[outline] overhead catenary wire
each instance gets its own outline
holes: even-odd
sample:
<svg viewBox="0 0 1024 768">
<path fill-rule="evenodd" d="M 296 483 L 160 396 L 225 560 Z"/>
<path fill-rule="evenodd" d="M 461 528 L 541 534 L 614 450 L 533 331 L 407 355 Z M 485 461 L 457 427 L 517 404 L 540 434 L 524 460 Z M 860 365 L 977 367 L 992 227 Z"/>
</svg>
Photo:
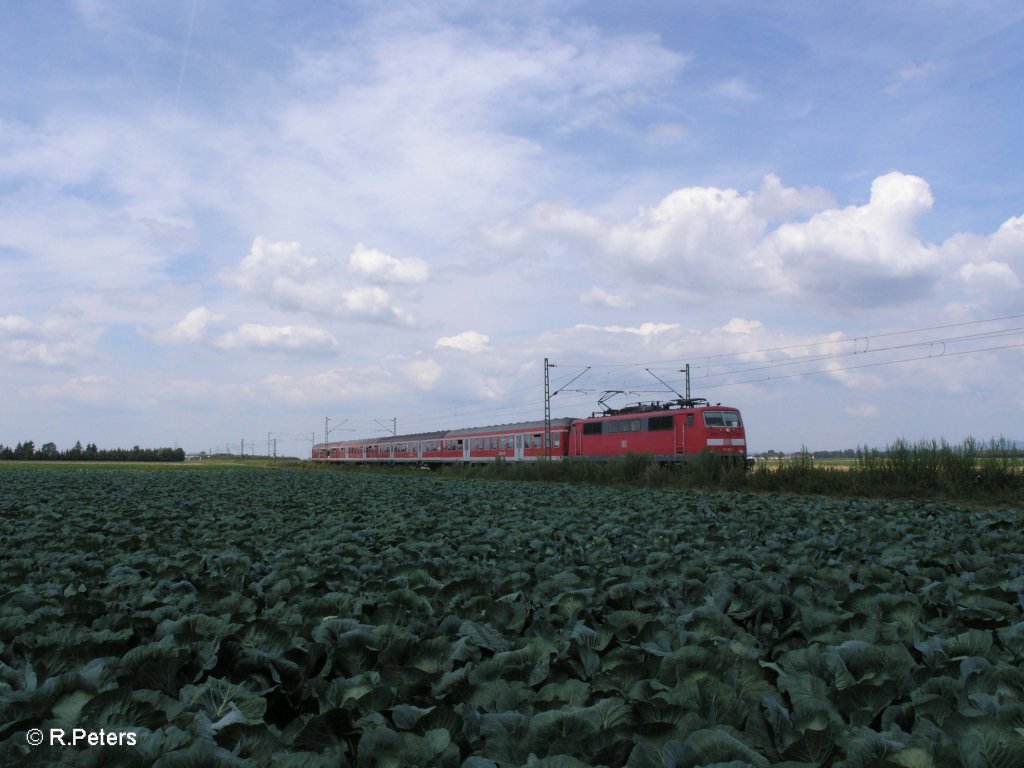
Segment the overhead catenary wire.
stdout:
<svg viewBox="0 0 1024 768">
<path fill-rule="evenodd" d="M 756 366 L 712 373 L 707 370 L 702 378 L 713 378 L 788 366 L 801 365 L 814 362 L 901 350 L 927 346 L 947 345 L 965 341 L 1011 337 L 1024 334 L 1024 327 L 983 334 L 972 334 L 964 336 L 940 338 L 883 347 L 873 348 L 865 352 L 856 350 L 801 357 L 785 358 L 774 358 Z"/>
<path fill-rule="evenodd" d="M 753 379 L 736 382 L 728 382 L 704 387 L 708 389 L 713 389 L 801 377 L 806 376 L 832 374 L 850 370 L 903 364 L 945 357 L 951 357 L 1017 348 L 1024 348 L 1024 342 L 1014 344 L 993 346 L 977 349 L 954 351 L 943 351 L 939 354 L 930 354 L 909 358 L 860 364 L 836 368 L 790 373 L 774 376 L 768 376 L 758 379 Z"/>
<path fill-rule="evenodd" d="M 893 337 L 953 329 L 1024 318 L 1024 313 L 999 317 L 918 328 L 811 341 L 803 343 L 712 354 L 693 353 L 689 359 L 706 361 L 691 367 L 696 371 L 703 370 L 701 390 L 714 390 L 810 376 L 833 375 L 847 371 L 1015 349 L 1024 347 L 1024 342 L 957 349 L 957 345 L 1008 339 L 1024 335 L 1024 325 L 956 335 L 934 335 L 928 338 L 881 346 L 872 342 Z M 662 366 L 681 366 L 688 361 L 677 359 L 643 363 L 589 364 L 557 364 L 558 369 L 580 371 L 555 390 L 561 393 L 558 399 L 559 409 L 567 412 L 593 404 L 593 395 L 600 391 L 619 390 L 628 395 L 676 394 L 672 378 L 665 375 L 665 390 L 651 389 L 651 376 L 663 380 L 654 371 L 664 374 L 668 371 L 681 372 L 678 367 L 670 369 Z M 499 402 L 477 400 L 460 407 L 440 409 L 427 413 L 421 411 L 397 416 L 408 427 L 402 431 L 407 434 L 458 428 L 484 421 L 494 424 L 537 420 L 544 404 L 542 396 Z M 839 366 L 815 367 L 801 371 L 793 368 L 927 348 L 927 354 Z M 749 359 L 758 355 L 851 344 L 856 348 L 756 361 Z M 568 385 L 586 374 L 591 374 L 579 383 L 586 389 L 568 390 Z M 510 394 L 540 389 L 532 384 L 510 390 Z M 742 376 L 764 371 L 769 374 L 754 378 Z"/>
<path fill-rule="evenodd" d="M 1013 314 L 999 317 L 953 323 L 919 328 L 889 331 L 872 334 L 862 334 L 787 345 L 780 345 L 758 349 L 708 354 L 694 354 L 690 356 L 659 360 L 628 363 L 589 364 L 592 369 L 609 369 L 636 368 L 675 365 L 682 365 L 694 359 L 713 360 L 805 348 L 830 344 L 853 343 L 864 341 L 868 344 L 867 352 L 871 351 L 870 340 L 899 335 L 906 335 L 1003 321 L 1024 319 L 1024 314 Z M 587 366 L 574 364 L 560 364 L 560 367 L 582 368 Z"/>
</svg>

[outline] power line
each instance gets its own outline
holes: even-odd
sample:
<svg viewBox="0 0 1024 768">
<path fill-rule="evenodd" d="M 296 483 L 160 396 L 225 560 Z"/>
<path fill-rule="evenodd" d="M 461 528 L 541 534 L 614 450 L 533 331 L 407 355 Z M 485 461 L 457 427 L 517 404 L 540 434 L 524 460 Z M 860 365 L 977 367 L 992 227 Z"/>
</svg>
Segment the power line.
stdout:
<svg viewBox="0 0 1024 768">
<path fill-rule="evenodd" d="M 882 366 L 903 364 L 925 360 L 942 358 L 1024 347 L 1024 342 L 1021 343 L 950 352 L 945 350 L 939 354 L 932 354 L 903 359 L 860 364 L 836 368 L 798 372 L 736 382 L 727 382 L 706 387 L 706 389 L 715 389 L 806 376 L 838 373 L 843 371 Z"/>
<path fill-rule="evenodd" d="M 697 370 L 704 370 L 703 380 L 788 368 L 869 355 L 928 347 L 928 354 L 891 360 L 882 360 L 838 367 L 769 374 L 763 377 L 701 385 L 701 389 L 715 389 L 892 365 L 1024 347 L 1024 342 L 950 351 L 950 345 L 1015 337 L 1024 333 L 1024 325 L 959 335 L 950 335 L 884 346 L 871 346 L 874 340 L 1024 318 L 1024 313 L 1007 316 L 856 336 L 712 355 L 697 355 L 693 357 L 707 361 L 841 344 L 857 344 L 856 349 L 792 357 L 774 358 L 751 367 L 749 359 L 732 363 L 718 362 L 715 367 L 729 370 L 711 372 L 711 365 L 691 367 Z M 645 367 L 684 362 L 670 360 L 650 363 L 599 364 L 584 365 L 558 364 L 559 368 L 580 369 L 580 373 L 560 388 L 559 405 L 568 410 L 583 406 L 596 391 L 621 390 L 626 394 L 657 394 L 662 391 L 649 389 L 652 382 L 640 375 Z M 510 402 L 472 401 L 469 406 L 438 410 L 426 415 L 423 411 L 397 416 L 410 427 L 409 433 L 451 429 L 457 420 L 480 421 L 490 416 L 495 424 L 536 420 L 546 401 L 540 396 Z M 588 372 L 595 376 L 587 382 L 588 389 L 568 390 L 567 385 Z M 507 395 L 536 389 L 533 384 L 510 390 Z M 672 388 L 670 378 L 666 384 L 666 395 Z M 645 371 L 660 380 L 652 371 Z"/>
<path fill-rule="evenodd" d="M 701 378 L 709 378 L 734 375 L 756 371 L 803 364 L 841 358 L 866 355 L 927 346 L 932 347 L 967 341 L 1017 336 L 1024 332 L 1024 326 L 983 334 L 970 334 L 965 336 L 941 338 L 877 348 L 862 351 L 856 350 L 793 358 L 773 359 L 764 364 L 751 367 L 714 373 L 710 373 L 710 366 L 705 369 L 707 373 Z M 927 355 L 932 358 L 941 355 Z"/>
<path fill-rule="evenodd" d="M 877 339 L 891 336 L 925 332 L 1024 318 L 1024 313 L 1006 316 L 912 329 L 890 331 L 874 334 L 867 334 L 787 345 L 735 352 L 693 355 L 689 358 L 709 360 L 805 348 L 825 344 L 837 344 L 864 341 L 869 343 L 871 339 Z M 590 364 L 592 368 L 610 369 L 623 368 L 641 368 L 647 366 L 654 366 L 682 364 L 686 362 L 686 358 L 676 358 L 668 360 L 612 364 Z M 582 368 L 587 366 L 575 364 L 564 364 L 564 367 Z"/>
</svg>

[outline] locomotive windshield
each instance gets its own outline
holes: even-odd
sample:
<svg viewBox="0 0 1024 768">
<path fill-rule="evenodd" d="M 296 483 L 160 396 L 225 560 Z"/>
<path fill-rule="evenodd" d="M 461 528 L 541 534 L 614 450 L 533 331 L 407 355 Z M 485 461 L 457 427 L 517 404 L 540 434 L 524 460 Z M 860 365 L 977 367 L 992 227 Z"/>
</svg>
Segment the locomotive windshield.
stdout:
<svg viewBox="0 0 1024 768">
<path fill-rule="evenodd" d="M 734 411 L 704 411 L 704 418 L 706 427 L 740 427 L 741 425 L 739 412 Z"/>
</svg>

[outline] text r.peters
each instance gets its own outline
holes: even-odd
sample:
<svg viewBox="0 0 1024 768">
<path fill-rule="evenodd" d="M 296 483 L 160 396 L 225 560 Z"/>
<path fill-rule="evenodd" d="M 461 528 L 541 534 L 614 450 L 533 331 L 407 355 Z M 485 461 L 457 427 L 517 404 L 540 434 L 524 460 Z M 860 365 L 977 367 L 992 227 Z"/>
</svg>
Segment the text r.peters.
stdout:
<svg viewBox="0 0 1024 768">
<path fill-rule="evenodd" d="M 49 742 L 51 746 L 77 746 L 81 745 L 96 746 L 135 746 L 137 742 L 137 733 L 130 731 L 106 731 L 102 729 L 95 731 L 90 731 L 80 728 L 71 729 L 70 737 L 64 729 L 52 728 L 48 731 L 50 736 Z"/>
</svg>

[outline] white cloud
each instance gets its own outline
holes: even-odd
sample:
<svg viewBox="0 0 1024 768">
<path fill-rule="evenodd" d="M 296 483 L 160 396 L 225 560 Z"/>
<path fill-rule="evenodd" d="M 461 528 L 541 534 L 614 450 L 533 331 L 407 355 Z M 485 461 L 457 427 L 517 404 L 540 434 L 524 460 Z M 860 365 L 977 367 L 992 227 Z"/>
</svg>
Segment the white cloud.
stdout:
<svg viewBox="0 0 1024 768">
<path fill-rule="evenodd" d="M 960 267 L 954 273 L 961 287 L 973 301 L 978 302 L 991 311 L 1013 311 L 1020 303 L 1020 297 L 1016 295 L 1024 283 L 1024 216 L 1008 218 L 993 235 L 959 234 L 947 240 L 941 247 L 944 261 L 952 265 L 959 263 Z"/>
<path fill-rule="evenodd" d="M 475 354 L 479 353 L 485 350 L 489 341 L 489 336 L 470 330 L 465 331 L 453 336 L 439 338 L 435 344 L 435 349 L 440 348 L 448 348 L 470 353 Z"/>
<path fill-rule="evenodd" d="M 776 174 L 768 174 L 763 179 L 760 189 L 753 195 L 751 212 L 755 215 L 770 221 L 785 221 L 799 216 L 812 214 L 835 206 L 834 198 L 828 191 L 818 187 L 790 188 L 784 186 Z"/>
<path fill-rule="evenodd" d="M 88 325 L 84 325 L 70 317 L 58 317 L 38 323 L 18 315 L 0 316 L 0 348 L 12 362 L 43 367 L 69 367 L 89 360 L 93 357 L 101 335 L 101 329 Z"/>
<path fill-rule="evenodd" d="M 726 81 L 721 82 L 712 88 L 712 94 L 723 99 L 741 102 L 749 102 L 758 100 L 760 96 L 747 81 L 741 78 L 733 78 Z"/>
<path fill-rule="evenodd" d="M 930 186 L 920 177 L 894 172 L 874 179 L 868 204 L 837 208 L 828 193 L 818 188 L 786 189 L 774 175 L 765 176 L 759 191 L 743 194 L 734 189 L 691 187 L 676 190 L 626 222 L 615 222 L 578 209 L 538 206 L 518 225 L 506 225 L 491 243 L 515 253 L 547 253 L 551 262 L 576 258 L 580 268 L 592 271 L 594 262 L 622 279 L 622 285 L 643 285 L 646 291 L 673 291 L 690 302 L 735 295 L 787 298 L 794 305 L 824 307 L 841 313 L 868 307 L 895 306 L 935 296 L 949 273 L 973 258 L 927 242 L 918 235 L 918 221 L 933 208 Z M 999 234 L 1000 240 L 1017 242 L 1019 228 L 1007 225 Z M 602 295 L 593 289 L 583 297 L 593 303 L 601 303 Z M 1013 268 L 1011 258 L 987 259 L 1006 262 Z"/>
<path fill-rule="evenodd" d="M 359 225 L 457 233 L 493 224 L 495 212 L 510 209 L 535 196 L 553 176 L 537 134 L 563 136 L 594 128 L 621 129 L 624 119 L 665 87 L 686 64 L 686 57 L 662 45 L 656 35 L 602 34 L 596 27 L 565 24 L 553 20 L 526 28 L 499 24 L 483 30 L 436 20 L 432 11 L 412 14 L 389 14 L 388 21 L 355 30 L 329 49 L 300 49 L 291 89 L 280 112 L 281 141 L 307 161 L 301 170 L 302 188 L 296 196 L 327 220 L 342 210 Z M 260 186 L 278 181 L 270 167 L 261 172 Z"/>
<path fill-rule="evenodd" d="M 419 258 L 412 257 L 401 260 L 375 249 L 367 248 L 360 242 L 349 258 L 348 266 L 351 272 L 372 282 L 393 283 L 425 283 L 429 276 L 428 264 Z"/>
<path fill-rule="evenodd" d="M 261 389 L 271 400 L 299 406 L 324 403 L 339 404 L 355 403 L 364 405 L 374 398 L 390 399 L 398 395 L 399 384 L 389 371 L 376 367 L 359 368 L 346 366 L 333 368 L 300 376 L 289 374 L 272 374 L 263 378 L 260 384 Z M 322 433 L 317 439 L 322 439 Z"/>
<path fill-rule="evenodd" d="M 416 385 L 420 388 L 428 390 L 433 388 L 440 379 L 443 372 L 442 368 L 436 361 L 429 359 L 415 360 L 407 364 L 406 369 L 408 374 Z"/>
<path fill-rule="evenodd" d="M 205 338 L 207 327 L 224 319 L 222 315 L 214 314 L 203 305 L 192 310 L 178 323 L 171 328 L 152 335 L 157 341 L 165 343 L 198 342 Z"/>
<path fill-rule="evenodd" d="M 125 400 L 117 390 L 116 382 L 112 376 L 96 374 L 89 374 L 72 378 L 62 382 L 48 382 L 40 387 L 35 393 L 38 397 L 49 400 L 67 400 L 94 405 L 125 405 Z"/>
<path fill-rule="evenodd" d="M 892 173 L 875 179 L 867 205 L 822 211 L 805 223 L 784 224 L 766 238 L 759 250 L 762 260 L 775 264 L 779 272 L 781 290 L 793 298 L 805 297 L 849 309 L 905 303 L 933 293 L 941 271 L 938 249 L 923 242 L 916 233 L 917 218 L 931 209 L 933 199 L 927 183 L 918 177 Z"/>
<path fill-rule="evenodd" d="M 650 126 L 647 133 L 648 139 L 653 142 L 659 144 L 675 144 L 683 141 L 688 137 L 689 132 L 686 126 L 679 123 L 670 122 L 668 123 L 660 123 Z"/>
<path fill-rule="evenodd" d="M 581 330 L 599 330 L 607 333 L 620 334 L 628 334 L 646 337 L 678 329 L 681 326 L 677 323 L 656 323 L 646 322 L 636 327 L 631 327 L 616 325 L 600 326 L 585 324 L 578 324 L 574 327 Z"/>
<path fill-rule="evenodd" d="M 388 292 L 376 286 L 351 286 L 345 276 L 345 268 L 336 257 L 319 257 L 306 254 L 298 242 L 272 242 L 258 236 L 253 242 L 250 252 L 236 268 L 226 270 L 221 274 L 225 282 L 247 294 L 261 298 L 277 308 L 294 312 L 303 311 L 318 315 L 347 317 L 358 320 L 408 325 L 414 322 L 408 312 L 393 305 Z M 415 274 L 416 269 L 406 269 L 404 274 Z"/>
<path fill-rule="evenodd" d="M 599 287 L 594 286 L 580 296 L 580 300 L 585 304 L 593 306 L 601 306 L 616 309 L 625 309 L 632 306 L 632 302 L 628 296 L 622 293 L 613 293 Z"/>
<path fill-rule="evenodd" d="M 767 220 L 755 214 L 751 196 L 740 195 L 736 190 L 707 187 L 688 187 L 672 192 L 651 208 L 644 208 L 631 220 L 623 222 L 607 221 L 580 210 L 538 205 L 520 228 L 506 227 L 502 234 L 503 243 L 517 252 L 548 252 L 554 260 L 564 261 L 566 249 L 584 263 L 595 260 L 610 271 L 648 286 L 655 280 L 659 287 L 677 287 L 694 294 L 720 290 L 764 290 L 778 281 L 770 266 L 758 261 L 756 250 L 767 228 Z"/>
<path fill-rule="evenodd" d="M 932 75 L 937 69 L 935 62 L 927 62 L 922 64 L 911 64 L 899 70 L 894 81 L 884 89 L 886 94 L 890 96 L 895 96 L 907 86 L 917 81 L 923 80 Z"/>
<path fill-rule="evenodd" d="M 36 333 L 36 326 L 26 318 L 18 316 L 6 316 L 0 318 L 0 333 L 11 336 L 27 336 Z"/>
<path fill-rule="evenodd" d="M 335 351 L 337 344 L 336 340 L 326 330 L 304 326 L 271 326 L 256 324 L 244 324 L 234 331 L 221 336 L 216 342 L 216 346 L 229 350 L 267 350 L 308 353 L 322 353 Z"/>
<path fill-rule="evenodd" d="M 876 404 L 869 403 L 851 405 L 844 408 L 844 412 L 857 418 L 864 419 L 876 419 L 880 418 L 880 409 Z"/>
<path fill-rule="evenodd" d="M 727 324 L 722 327 L 723 331 L 730 334 L 735 334 L 746 335 L 763 329 L 764 326 L 762 322 L 754 320 L 748 320 L 736 317 L 731 319 Z"/>
<path fill-rule="evenodd" d="M 968 292 L 986 294 L 1006 290 L 1018 290 L 1021 286 L 1020 279 L 1011 267 L 1003 262 L 988 261 L 980 263 L 969 263 L 962 266 L 959 270 L 958 274 L 963 281 Z"/>
</svg>

